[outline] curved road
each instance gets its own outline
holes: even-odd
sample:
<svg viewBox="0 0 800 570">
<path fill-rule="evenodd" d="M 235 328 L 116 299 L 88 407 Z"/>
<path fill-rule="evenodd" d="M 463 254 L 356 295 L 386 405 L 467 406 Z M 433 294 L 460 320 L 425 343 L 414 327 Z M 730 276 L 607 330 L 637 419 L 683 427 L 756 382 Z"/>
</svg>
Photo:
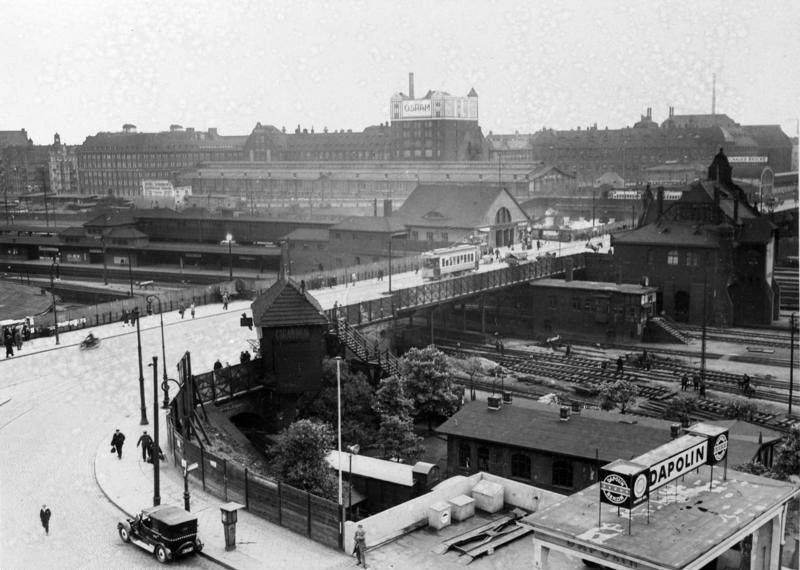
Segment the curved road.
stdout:
<svg viewBox="0 0 800 570">
<path fill-rule="evenodd" d="M 116 426 L 138 425 L 140 414 L 136 330 L 118 323 L 93 329 L 103 339 L 100 348 L 81 352 L 77 346 L 85 331 L 61 334 L 61 345 L 56 349 L 54 338 L 32 340 L 13 358 L 0 360 L 0 448 L 3 460 L 0 465 L 0 569 L 87 569 L 160 568 L 153 556 L 134 546 L 121 543 L 115 527 L 123 514 L 104 497 L 94 478 L 94 456 L 102 440 L 109 440 Z M 239 352 L 250 348 L 247 339 L 255 337 L 255 333 L 239 327 L 238 316 L 249 307 L 249 302 L 236 302 L 226 314 L 218 304 L 198 308 L 196 321 L 187 316 L 182 322 L 177 314 L 165 314 L 165 340 L 169 376 L 176 377 L 175 365 L 184 351 L 191 350 L 194 370 L 209 370 L 216 359 L 238 363 Z M 152 425 L 152 369 L 146 366 L 156 354 L 161 368 L 161 339 L 157 315 L 142 319 L 142 348 L 148 417 Z M 197 556 L 171 564 L 172 568 L 218 568 L 216 564 Z M 138 433 L 128 430 L 123 461 L 141 460 L 136 448 Z M 44 502 L 53 510 L 50 536 L 45 536 L 37 514 Z M 151 496 L 142 498 L 142 507 L 150 505 Z"/>
</svg>

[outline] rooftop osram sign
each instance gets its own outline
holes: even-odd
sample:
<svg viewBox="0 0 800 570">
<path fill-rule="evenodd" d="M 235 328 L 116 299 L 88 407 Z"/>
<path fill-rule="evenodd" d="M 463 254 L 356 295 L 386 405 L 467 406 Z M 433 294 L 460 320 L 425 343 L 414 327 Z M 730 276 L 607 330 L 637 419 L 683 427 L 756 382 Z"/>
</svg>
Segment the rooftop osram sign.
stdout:
<svg viewBox="0 0 800 570">
<path fill-rule="evenodd" d="M 649 471 L 649 489 L 652 491 L 685 474 L 707 463 L 709 445 L 707 439 L 691 446 L 679 452 L 672 456 L 650 466 Z"/>
<path fill-rule="evenodd" d="M 401 117 L 404 118 L 427 117 L 431 117 L 432 113 L 432 107 L 431 100 L 407 100 L 402 103 Z"/>
</svg>

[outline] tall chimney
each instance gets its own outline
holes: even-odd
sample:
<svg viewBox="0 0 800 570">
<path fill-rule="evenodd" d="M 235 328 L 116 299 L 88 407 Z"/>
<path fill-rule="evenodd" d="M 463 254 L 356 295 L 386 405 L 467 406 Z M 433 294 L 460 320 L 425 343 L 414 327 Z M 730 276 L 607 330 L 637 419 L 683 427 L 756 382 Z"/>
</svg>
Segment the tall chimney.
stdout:
<svg viewBox="0 0 800 570">
<path fill-rule="evenodd" d="M 716 75 L 714 72 L 712 82 L 712 115 L 716 115 Z"/>
<path fill-rule="evenodd" d="M 410 99 L 414 99 L 414 73 L 410 71 L 409 76 L 409 97 Z"/>
</svg>

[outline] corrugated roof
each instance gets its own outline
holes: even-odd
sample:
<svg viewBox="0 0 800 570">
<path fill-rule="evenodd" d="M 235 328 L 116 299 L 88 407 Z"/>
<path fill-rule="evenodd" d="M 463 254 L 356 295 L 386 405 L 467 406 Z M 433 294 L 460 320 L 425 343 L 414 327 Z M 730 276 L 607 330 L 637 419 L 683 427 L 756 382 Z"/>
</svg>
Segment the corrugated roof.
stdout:
<svg viewBox="0 0 800 570">
<path fill-rule="evenodd" d="M 339 459 L 341 455 L 341 466 L 342 470 L 359 476 L 388 482 L 409 487 L 413 486 L 413 466 L 409 465 L 362 455 L 356 455 L 346 452 L 340 454 L 336 449 L 328 453 L 325 460 L 333 469 L 339 469 Z"/>
<path fill-rule="evenodd" d="M 280 279 L 267 290 L 257 297 L 251 305 L 252 312 L 255 326 L 271 328 L 303 326 L 314 326 L 327 325 L 327 319 L 322 313 L 322 308 L 315 298 L 309 293 L 302 293 L 298 284 L 288 279 Z"/>
</svg>

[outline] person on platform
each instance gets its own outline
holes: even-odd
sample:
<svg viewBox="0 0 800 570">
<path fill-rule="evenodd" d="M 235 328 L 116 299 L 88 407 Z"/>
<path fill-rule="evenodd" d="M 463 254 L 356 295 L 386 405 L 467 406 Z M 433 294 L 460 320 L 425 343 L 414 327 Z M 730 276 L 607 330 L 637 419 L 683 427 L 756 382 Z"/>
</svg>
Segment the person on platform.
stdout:
<svg viewBox="0 0 800 570">
<path fill-rule="evenodd" d="M 193 320 L 195 317 L 195 304 L 193 301 L 190 305 L 190 313 Z"/>
</svg>

